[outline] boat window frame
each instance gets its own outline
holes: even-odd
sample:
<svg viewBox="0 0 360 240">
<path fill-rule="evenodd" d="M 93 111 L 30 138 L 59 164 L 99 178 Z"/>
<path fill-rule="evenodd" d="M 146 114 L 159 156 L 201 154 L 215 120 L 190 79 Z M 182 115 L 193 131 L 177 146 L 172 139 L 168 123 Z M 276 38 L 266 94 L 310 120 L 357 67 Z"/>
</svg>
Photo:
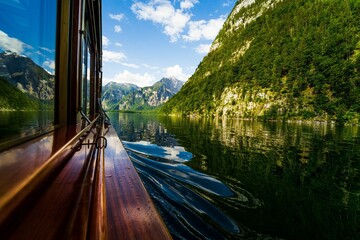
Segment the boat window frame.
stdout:
<svg viewBox="0 0 360 240">
<path fill-rule="evenodd" d="M 59 49 L 59 24 L 61 16 L 61 12 L 60 10 L 63 0 L 54 0 L 55 10 L 56 15 L 55 18 L 55 30 L 54 34 L 55 39 L 54 46 L 55 51 L 54 56 L 55 67 L 54 72 L 54 96 L 52 105 L 53 107 L 52 116 L 53 114 L 53 121 L 52 123 L 37 129 L 34 129 L 36 132 L 24 136 L 18 135 L 13 136 L 8 139 L 4 139 L 4 141 L 0 141 L 0 153 L 8 149 L 20 144 L 36 138 L 40 136 L 44 135 L 54 130 L 59 127 L 59 113 L 58 106 L 59 108 L 58 93 L 58 88 L 57 90 L 59 80 L 58 77 L 60 71 L 58 67 Z"/>
</svg>

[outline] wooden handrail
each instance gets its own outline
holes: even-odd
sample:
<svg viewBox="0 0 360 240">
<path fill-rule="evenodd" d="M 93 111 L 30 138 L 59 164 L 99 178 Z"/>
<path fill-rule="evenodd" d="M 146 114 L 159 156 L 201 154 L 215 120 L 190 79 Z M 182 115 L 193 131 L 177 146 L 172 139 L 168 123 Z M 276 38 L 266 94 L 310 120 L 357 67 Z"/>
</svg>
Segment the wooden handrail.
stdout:
<svg viewBox="0 0 360 240">
<path fill-rule="evenodd" d="M 106 200 L 105 177 L 105 153 L 104 151 L 107 143 L 105 142 L 107 141 L 104 137 L 104 131 L 105 127 L 103 122 L 98 130 L 99 134 L 96 141 L 97 147 L 96 167 L 95 174 L 94 188 L 92 201 L 92 205 L 91 209 L 92 213 L 89 228 L 89 239 L 93 239 L 97 240 L 102 239 L 106 239 L 107 225 L 107 220 L 106 211 L 107 213 L 106 204 Z"/>
<path fill-rule="evenodd" d="M 79 146 L 85 138 L 90 132 L 94 125 L 98 121 L 99 115 L 88 125 L 77 134 L 69 141 L 48 159 L 42 166 L 35 170 L 32 174 L 25 178 L 18 184 L 7 192 L 7 193 L 0 197 L 0 225 L 2 225 L 15 209 L 36 189 L 43 184 L 60 165 L 72 154 L 78 149 L 73 146 Z"/>
</svg>

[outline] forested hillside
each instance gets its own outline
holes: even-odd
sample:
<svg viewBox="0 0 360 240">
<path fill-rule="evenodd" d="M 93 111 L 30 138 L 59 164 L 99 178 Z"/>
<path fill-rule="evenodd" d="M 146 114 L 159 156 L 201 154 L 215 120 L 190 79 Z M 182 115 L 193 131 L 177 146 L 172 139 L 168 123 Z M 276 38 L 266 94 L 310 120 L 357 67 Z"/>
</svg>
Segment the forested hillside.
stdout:
<svg viewBox="0 0 360 240">
<path fill-rule="evenodd" d="M 161 110 L 168 114 L 191 114 L 229 116 L 249 118 L 280 119 L 315 119 L 342 122 L 359 123 L 360 115 L 360 0 L 239 0 L 214 42 L 209 53 L 199 65 L 195 73 L 182 88 Z"/>
<path fill-rule="evenodd" d="M 5 110 L 34 110 L 39 108 L 40 102 L 39 100 L 34 97 L 28 95 L 23 93 L 18 89 L 12 85 L 6 80 L 1 77 L 0 78 L 0 111 Z"/>
</svg>

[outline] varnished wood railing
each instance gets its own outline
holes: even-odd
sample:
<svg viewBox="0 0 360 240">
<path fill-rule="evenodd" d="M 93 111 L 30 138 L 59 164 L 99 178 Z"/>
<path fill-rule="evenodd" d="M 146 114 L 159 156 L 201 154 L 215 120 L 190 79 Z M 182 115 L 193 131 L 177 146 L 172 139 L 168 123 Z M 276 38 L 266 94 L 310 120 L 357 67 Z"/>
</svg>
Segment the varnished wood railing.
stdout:
<svg viewBox="0 0 360 240">
<path fill-rule="evenodd" d="M 37 169 L 30 175 L 23 179 L 15 186 L 8 191 L 0 197 L 0 227 L 16 208 L 36 189 L 47 180 L 52 173 L 67 159 L 75 152 L 79 146 L 81 146 L 82 142 L 90 132 L 94 125 L 97 121 L 98 117 L 94 120 L 77 134 L 69 141 L 55 153 L 41 166 Z"/>
<path fill-rule="evenodd" d="M 89 239 L 99 240 L 102 239 L 106 239 L 107 227 L 106 204 L 105 174 L 105 150 L 107 143 L 105 136 L 105 127 L 103 121 L 98 128 L 98 134 L 96 142 L 97 153 L 96 156 L 96 162 L 95 177 L 93 194 L 92 201 L 92 207 L 91 209 L 92 213 L 89 228 Z"/>
<path fill-rule="evenodd" d="M 101 116 L 81 131 L 77 128 L 67 128 L 13 149 L 10 153 L 0 154 L 7 163 L 12 163 L 11 159 L 22 154 L 24 148 L 26 153 L 32 156 L 29 162 L 19 158 L 11 164 L 11 169 L 19 179 L 14 178 L 5 172 L 6 167 L 0 165 L 0 193 L 0 235 L 2 239 L 74 239 L 78 240 L 95 239 L 172 239 L 168 231 L 151 200 L 113 127 L 107 125 L 105 117 Z M 43 145 L 42 141 L 48 144 L 52 150 L 43 156 L 39 150 Z M 38 164 L 34 156 L 41 156 L 42 160 Z M 32 154 L 35 147 L 36 152 Z"/>
</svg>

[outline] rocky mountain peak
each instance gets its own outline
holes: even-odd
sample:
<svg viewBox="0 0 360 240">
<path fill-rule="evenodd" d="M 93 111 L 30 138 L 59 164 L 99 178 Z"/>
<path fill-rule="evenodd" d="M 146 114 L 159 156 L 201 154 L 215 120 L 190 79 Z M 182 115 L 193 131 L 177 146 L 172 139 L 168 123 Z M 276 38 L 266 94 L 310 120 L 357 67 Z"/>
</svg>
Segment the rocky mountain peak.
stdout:
<svg viewBox="0 0 360 240">
<path fill-rule="evenodd" d="M 50 74 L 45 70 L 41 67 L 36 64 L 32 59 L 14 52 L 9 51 L 5 51 L 0 54 L 0 77 L 6 79 L 9 83 L 17 88 L 22 92 L 30 95 L 41 100 L 50 100 L 54 98 L 54 76 Z"/>
<path fill-rule="evenodd" d="M 160 80 L 151 86 L 141 88 L 133 84 L 127 83 L 109 83 L 103 87 L 103 98 L 102 102 L 105 110 L 139 110 L 153 108 L 162 104 L 169 100 L 170 98 L 180 90 L 184 83 L 174 77 L 165 77 Z"/>
</svg>

